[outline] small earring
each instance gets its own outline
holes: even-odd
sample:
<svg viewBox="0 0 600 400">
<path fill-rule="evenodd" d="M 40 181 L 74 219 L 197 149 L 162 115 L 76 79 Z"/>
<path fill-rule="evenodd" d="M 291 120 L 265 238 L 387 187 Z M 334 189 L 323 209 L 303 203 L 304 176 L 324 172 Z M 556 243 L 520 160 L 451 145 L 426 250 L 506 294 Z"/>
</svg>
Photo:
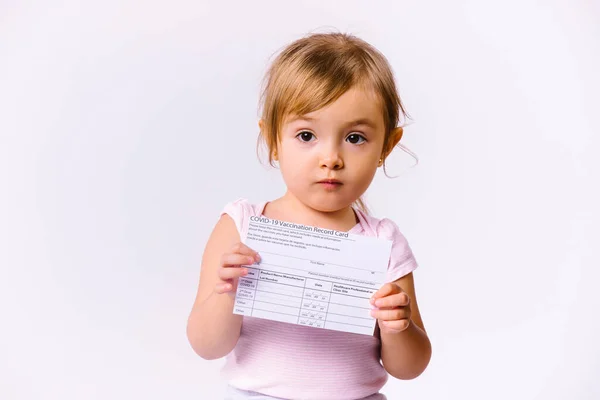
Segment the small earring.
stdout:
<svg viewBox="0 0 600 400">
<path fill-rule="evenodd" d="M 377 165 L 382 166 L 383 162 L 383 159 L 381 158 L 380 157 L 379 164 Z"/>
</svg>

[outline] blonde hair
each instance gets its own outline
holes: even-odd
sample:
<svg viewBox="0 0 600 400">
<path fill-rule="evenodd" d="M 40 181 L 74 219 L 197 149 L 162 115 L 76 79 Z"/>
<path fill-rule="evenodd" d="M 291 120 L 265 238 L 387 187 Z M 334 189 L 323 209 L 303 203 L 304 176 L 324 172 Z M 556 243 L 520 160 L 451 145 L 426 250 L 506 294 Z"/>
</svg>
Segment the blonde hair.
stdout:
<svg viewBox="0 0 600 400">
<path fill-rule="evenodd" d="M 259 137 L 259 146 L 262 142 L 267 146 L 269 163 L 273 166 L 273 154 L 277 148 L 278 136 L 285 118 L 291 115 L 303 115 L 322 108 L 335 101 L 348 90 L 357 85 L 374 91 L 379 97 L 381 102 L 385 127 L 384 154 L 388 148 L 391 133 L 398 125 L 401 117 L 406 118 L 407 114 L 399 97 L 392 70 L 386 58 L 373 46 L 361 39 L 349 34 L 339 33 L 317 33 L 297 40 L 285 47 L 272 63 L 266 74 L 261 99 L 262 131 Z M 362 199 L 358 199 L 355 203 L 362 211 L 369 212 Z"/>
</svg>

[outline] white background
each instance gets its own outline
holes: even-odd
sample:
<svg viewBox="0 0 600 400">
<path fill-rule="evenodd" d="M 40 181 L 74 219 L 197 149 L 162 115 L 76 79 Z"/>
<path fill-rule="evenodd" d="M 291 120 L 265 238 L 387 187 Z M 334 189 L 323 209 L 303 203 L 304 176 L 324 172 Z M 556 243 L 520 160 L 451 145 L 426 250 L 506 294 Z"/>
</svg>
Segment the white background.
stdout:
<svg viewBox="0 0 600 400">
<path fill-rule="evenodd" d="M 393 218 L 401 227 L 421 264 L 415 276 L 422 313 L 435 350 L 429 369 L 415 381 L 390 381 L 383 389 L 390 399 L 600 399 L 599 297 L 594 290 L 600 277 L 598 191 L 599 174 L 600 6 L 594 1 L 502 1 L 288 2 L 108 1 L 98 2 L 2 0 L 0 8 L 0 399 L 218 399 L 223 383 L 218 377 L 222 360 L 207 362 L 196 356 L 185 339 L 185 322 L 195 294 L 202 249 L 224 203 L 242 196 L 257 201 L 282 195 L 284 188 L 277 171 L 260 164 L 255 153 L 260 82 L 272 55 L 287 43 L 312 31 L 338 30 L 356 34 L 378 47 L 390 60 L 412 121 L 403 143 L 418 155 L 421 163 L 413 169 L 410 157 L 398 150 L 390 161 L 389 172 L 395 179 L 377 176 L 367 198 L 376 216 Z"/>
</svg>

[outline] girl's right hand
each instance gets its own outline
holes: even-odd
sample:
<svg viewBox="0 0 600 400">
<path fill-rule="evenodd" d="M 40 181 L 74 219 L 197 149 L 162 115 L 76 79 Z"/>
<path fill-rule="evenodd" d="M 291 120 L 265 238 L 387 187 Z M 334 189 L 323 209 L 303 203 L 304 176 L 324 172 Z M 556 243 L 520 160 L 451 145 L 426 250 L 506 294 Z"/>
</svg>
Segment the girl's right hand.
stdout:
<svg viewBox="0 0 600 400">
<path fill-rule="evenodd" d="M 215 287 L 215 292 L 219 294 L 227 293 L 231 292 L 235 293 L 239 277 L 247 276 L 248 270 L 243 266 L 247 265 L 251 265 L 260 261 L 260 257 L 259 254 L 242 243 L 238 242 L 233 246 L 231 250 L 223 255 L 217 272 L 218 276 L 218 281 Z"/>
</svg>

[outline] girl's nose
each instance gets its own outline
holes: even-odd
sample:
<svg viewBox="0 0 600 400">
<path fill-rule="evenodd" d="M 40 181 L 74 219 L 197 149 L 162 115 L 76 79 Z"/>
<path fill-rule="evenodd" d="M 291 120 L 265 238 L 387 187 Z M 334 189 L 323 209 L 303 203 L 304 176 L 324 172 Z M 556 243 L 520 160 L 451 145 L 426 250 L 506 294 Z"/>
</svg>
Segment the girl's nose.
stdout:
<svg viewBox="0 0 600 400">
<path fill-rule="evenodd" d="M 322 155 L 320 165 L 321 163 L 321 168 L 325 168 L 335 170 L 339 170 L 344 166 L 342 157 L 337 149 L 335 150 L 331 150 Z"/>
</svg>

